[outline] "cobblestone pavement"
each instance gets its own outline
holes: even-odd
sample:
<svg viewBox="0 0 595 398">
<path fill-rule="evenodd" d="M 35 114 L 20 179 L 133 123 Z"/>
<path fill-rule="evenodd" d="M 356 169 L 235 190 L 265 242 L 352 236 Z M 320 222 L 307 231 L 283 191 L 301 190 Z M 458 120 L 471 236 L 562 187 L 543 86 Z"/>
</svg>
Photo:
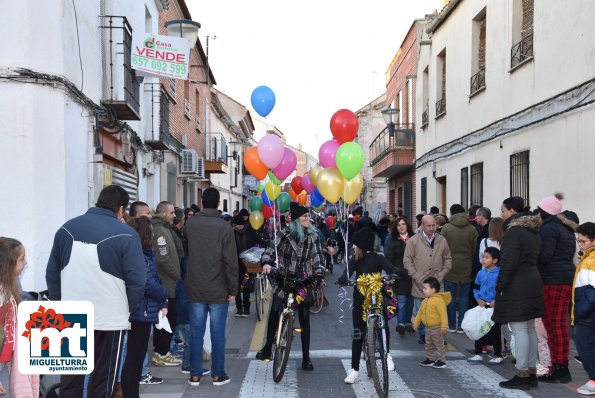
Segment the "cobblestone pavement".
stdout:
<svg viewBox="0 0 595 398">
<path fill-rule="evenodd" d="M 226 370 L 231 379 L 229 384 L 219 387 L 213 386 L 209 376 L 204 377 L 199 387 L 192 387 L 187 382 L 188 376 L 181 373 L 179 367 L 151 367 L 151 373 L 166 380 L 162 385 L 141 386 L 141 398 L 235 397 L 246 398 L 255 397 L 259 398 L 278 397 L 289 398 L 376 397 L 371 379 L 367 377 L 363 363 L 360 367 L 360 381 L 352 385 L 345 385 L 343 380 L 350 367 L 350 352 L 351 317 L 348 300 L 340 306 L 339 288 L 333 284 L 345 267 L 337 265 L 333 275 L 328 275 L 326 293 L 329 303 L 320 314 L 311 315 L 312 336 L 311 357 L 315 369 L 312 373 L 301 370 L 301 350 L 299 334 L 295 335 L 290 358 L 283 380 L 277 384 L 272 381 L 272 364 L 255 360 L 254 356 L 262 343 L 266 321 L 258 322 L 254 313 L 248 318 L 236 318 L 234 305 L 230 305 L 227 330 Z M 526 391 L 500 389 L 498 382 L 514 376 L 514 367 L 507 358 L 501 365 L 487 366 L 487 357 L 484 365 L 469 365 L 466 360 L 473 350 L 473 343 L 465 335 L 448 333 L 447 369 L 422 368 L 417 364 L 424 359 L 424 346 L 417 344 L 417 336 L 409 333 L 404 337 L 399 337 L 394 330 L 394 321 L 391 321 L 391 352 L 396 368 L 389 376 L 389 396 L 403 398 L 466 397 L 579 397 L 575 389 L 586 381 L 586 374 L 578 363 L 571 361 L 572 382 L 566 385 L 540 383 L 539 388 Z M 577 354 L 572 344 L 571 357 Z M 347 297 L 351 298 L 352 293 L 349 289 Z"/>
</svg>

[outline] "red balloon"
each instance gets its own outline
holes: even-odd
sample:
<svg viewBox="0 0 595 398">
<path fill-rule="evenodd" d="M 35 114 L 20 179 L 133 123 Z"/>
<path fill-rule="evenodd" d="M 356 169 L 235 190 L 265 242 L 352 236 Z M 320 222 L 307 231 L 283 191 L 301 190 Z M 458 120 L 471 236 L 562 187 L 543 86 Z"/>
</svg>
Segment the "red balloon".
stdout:
<svg viewBox="0 0 595 398">
<path fill-rule="evenodd" d="M 341 144 L 353 141 L 357 134 L 359 126 L 357 115 L 348 109 L 339 109 L 331 118 L 330 123 L 330 127 L 333 137 Z"/>
<path fill-rule="evenodd" d="M 272 208 L 263 204 L 263 206 L 262 213 L 265 219 L 267 219 L 271 217 L 273 217 L 273 213 Z"/>
<path fill-rule="evenodd" d="M 297 193 L 301 193 L 303 189 L 302 184 L 302 177 L 298 176 L 295 176 L 291 181 L 291 185 L 293 192 Z"/>
</svg>

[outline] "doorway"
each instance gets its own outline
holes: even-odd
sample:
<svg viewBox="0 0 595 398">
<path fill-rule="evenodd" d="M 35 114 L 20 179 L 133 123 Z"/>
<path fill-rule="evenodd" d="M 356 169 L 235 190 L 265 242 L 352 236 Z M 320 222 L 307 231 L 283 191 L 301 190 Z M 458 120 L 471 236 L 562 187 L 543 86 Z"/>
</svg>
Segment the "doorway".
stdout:
<svg viewBox="0 0 595 398">
<path fill-rule="evenodd" d="M 437 177 L 436 180 L 438 184 L 436 192 L 437 194 L 436 203 L 440 203 L 440 212 L 443 214 L 447 214 L 447 179 L 445 175 L 441 177 Z"/>
</svg>

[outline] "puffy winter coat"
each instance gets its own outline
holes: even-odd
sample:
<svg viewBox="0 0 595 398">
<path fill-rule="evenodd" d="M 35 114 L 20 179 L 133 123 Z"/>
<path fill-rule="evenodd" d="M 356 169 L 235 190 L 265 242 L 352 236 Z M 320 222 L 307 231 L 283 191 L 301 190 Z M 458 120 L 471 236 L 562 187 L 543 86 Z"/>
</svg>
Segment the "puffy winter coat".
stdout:
<svg viewBox="0 0 595 398">
<path fill-rule="evenodd" d="M 143 253 L 145 258 L 146 272 L 146 280 L 144 297 L 141 301 L 136 309 L 130 316 L 129 321 L 134 322 L 150 323 L 154 324 L 158 323 L 158 314 L 160 309 L 167 308 L 168 291 L 161 284 L 157 270 L 155 255 L 152 250 L 143 249 Z"/>
<path fill-rule="evenodd" d="M 180 278 L 180 261 L 178 254 L 172 235 L 171 224 L 158 215 L 154 215 L 152 219 L 155 241 L 155 253 L 157 261 L 157 267 L 158 273 L 164 287 L 168 290 L 169 298 L 175 298 L 175 288 L 177 280 Z"/>
<path fill-rule="evenodd" d="M 577 267 L 574 279 L 573 302 L 573 323 L 583 324 L 591 327 L 595 327 L 595 246 L 586 250 Z"/>
<path fill-rule="evenodd" d="M 431 328 L 439 327 L 446 330 L 448 326 L 447 306 L 451 301 L 451 296 L 450 292 L 443 292 L 441 293 L 436 293 L 427 298 L 424 299 L 421 305 L 413 324 L 415 328 L 419 327 L 420 323 L 423 323 L 426 327 Z"/>
<path fill-rule="evenodd" d="M 539 228 L 541 224 L 541 216 L 533 216 L 528 213 L 518 213 L 506 220 L 504 226 L 506 231 L 501 251 L 500 270 L 497 283 L 493 320 L 498 323 L 521 322 L 541 317 L 544 311 L 543 288 L 537 265 L 540 248 Z"/>
<path fill-rule="evenodd" d="M 557 216 L 550 216 L 543 220 L 540 230 L 541 245 L 538 263 L 538 268 L 544 285 L 572 285 L 575 270 L 575 266 L 573 260 L 576 250 L 576 244 L 574 231 L 577 224 L 560 214 Z"/>
<path fill-rule="evenodd" d="M 457 283 L 469 283 L 472 281 L 471 276 L 473 257 L 477 243 L 478 231 L 469 221 L 465 213 L 459 213 L 453 215 L 448 223 L 442 229 L 441 233 L 446 239 L 451 252 L 452 260 L 452 268 L 445 278 L 446 280 Z"/>
<path fill-rule="evenodd" d="M 389 235 L 386 240 L 385 257 L 395 266 L 399 269 L 404 269 L 403 259 L 406 247 L 406 243 L 401 239 L 393 239 L 393 237 Z M 410 295 L 412 288 L 412 280 L 410 276 L 406 275 L 401 277 L 393 286 L 394 293 L 397 295 Z"/>
</svg>

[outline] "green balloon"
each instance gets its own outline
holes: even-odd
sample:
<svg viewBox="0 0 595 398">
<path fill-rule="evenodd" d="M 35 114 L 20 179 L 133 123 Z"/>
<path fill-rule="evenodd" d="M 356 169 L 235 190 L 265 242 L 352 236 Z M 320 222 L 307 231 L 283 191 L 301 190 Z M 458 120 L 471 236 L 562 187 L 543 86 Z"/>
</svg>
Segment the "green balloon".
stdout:
<svg viewBox="0 0 595 398">
<path fill-rule="evenodd" d="M 249 202 L 249 207 L 251 211 L 262 211 L 263 205 L 263 201 L 261 197 L 255 196 L 256 197 L 252 197 Z"/>
<path fill-rule="evenodd" d="M 365 161 L 365 157 L 364 152 L 360 145 L 354 142 L 346 142 L 340 146 L 336 153 L 336 162 L 337 168 L 341 174 L 345 179 L 350 180 L 359 173 Z"/>
<path fill-rule="evenodd" d="M 262 184 L 259 184 L 257 187 L 257 192 L 262 192 L 265 188 L 266 187 Z"/>
<path fill-rule="evenodd" d="M 269 170 L 268 175 L 271 181 L 276 185 L 281 185 L 283 181 L 279 180 L 274 174 L 271 170 Z"/>
<path fill-rule="evenodd" d="M 290 206 L 291 200 L 291 199 L 290 195 L 286 192 L 282 192 L 277 198 L 276 200 L 278 209 L 280 213 L 284 213 L 288 211 Z"/>
</svg>

